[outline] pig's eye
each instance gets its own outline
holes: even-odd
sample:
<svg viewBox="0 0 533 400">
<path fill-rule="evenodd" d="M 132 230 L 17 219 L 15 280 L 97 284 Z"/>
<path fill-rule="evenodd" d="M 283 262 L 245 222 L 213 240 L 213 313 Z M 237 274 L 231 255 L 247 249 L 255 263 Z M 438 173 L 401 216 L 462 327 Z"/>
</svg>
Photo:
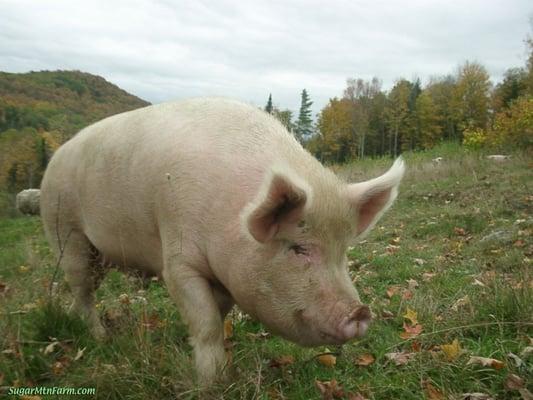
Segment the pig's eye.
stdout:
<svg viewBox="0 0 533 400">
<path fill-rule="evenodd" d="M 307 255 L 309 254 L 307 249 L 304 247 L 300 245 L 294 244 L 289 247 L 289 250 L 294 252 L 297 255 Z"/>
</svg>

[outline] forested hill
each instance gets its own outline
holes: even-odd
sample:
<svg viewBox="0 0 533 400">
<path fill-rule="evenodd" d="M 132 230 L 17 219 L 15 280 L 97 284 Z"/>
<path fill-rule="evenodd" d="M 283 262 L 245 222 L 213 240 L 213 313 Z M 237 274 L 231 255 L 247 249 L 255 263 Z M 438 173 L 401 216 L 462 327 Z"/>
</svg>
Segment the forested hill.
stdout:
<svg viewBox="0 0 533 400">
<path fill-rule="evenodd" d="M 55 130 L 60 131 L 66 135 L 71 135 L 84 126 L 110 115 L 145 106 L 150 103 L 130 94 L 99 76 L 77 71 L 41 71 L 20 74 L 0 72 L 0 132 L 11 128 L 18 129 L 26 127 L 32 127 L 41 130 Z"/>
<path fill-rule="evenodd" d="M 49 158 L 55 149 L 82 128 L 94 122 L 111 115 L 146 106 L 150 103 L 130 94 L 99 76 L 77 71 L 39 71 L 19 74 L 0 72 L 0 190 L 5 189 L 13 191 L 28 187 L 37 187 Z"/>
</svg>

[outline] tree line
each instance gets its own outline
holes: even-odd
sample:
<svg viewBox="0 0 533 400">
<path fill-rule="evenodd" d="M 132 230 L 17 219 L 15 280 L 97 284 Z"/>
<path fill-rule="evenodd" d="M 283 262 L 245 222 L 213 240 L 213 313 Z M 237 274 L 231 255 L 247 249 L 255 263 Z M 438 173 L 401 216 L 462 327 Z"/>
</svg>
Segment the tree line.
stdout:
<svg viewBox="0 0 533 400">
<path fill-rule="evenodd" d="M 310 107 L 312 103 L 306 90 L 302 91 L 300 113 L 293 123 L 291 110 L 281 111 L 272 105 L 272 95 L 270 95 L 265 110 L 278 118 L 304 145 L 309 151 L 322 161 L 341 162 L 357 158 L 384 156 L 388 155 L 395 157 L 405 151 L 428 149 L 445 140 L 459 141 L 470 147 L 491 146 L 495 147 L 510 146 L 532 147 L 533 143 L 533 39 L 526 40 L 529 55 L 525 67 L 507 69 L 501 82 L 494 86 L 485 67 L 478 62 L 468 61 L 459 66 L 453 74 L 431 78 L 423 87 L 419 79 L 398 79 L 389 91 L 383 90 L 381 80 L 376 77 L 369 80 L 359 79 L 348 79 L 342 95 L 331 99 L 318 114 L 316 123 L 312 124 Z"/>
</svg>

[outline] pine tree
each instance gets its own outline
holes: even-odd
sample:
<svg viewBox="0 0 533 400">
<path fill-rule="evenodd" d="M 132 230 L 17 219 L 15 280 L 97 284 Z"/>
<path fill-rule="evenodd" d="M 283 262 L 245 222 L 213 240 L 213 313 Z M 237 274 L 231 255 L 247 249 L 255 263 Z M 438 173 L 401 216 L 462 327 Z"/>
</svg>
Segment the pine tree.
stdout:
<svg viewBox="0 0 533 400">
<path fill-rule="evenodd" d="M 272 114 L 273 110 L 272 96 L 270 93 L 269 96 L 267 103 L 265 107 L 265 110 L 268 114 Z"/>
<path fill-rule="evenodd" d="M 306 89 L 303 89 L 301 96 L 301 104 L 298 119 L 296 123 L 295 134 L 296 138 L 301 142 L 308 138 L 313 132 L 312 125 L 311 110 L 311 106 L 313 103 L 310 99 Z"/>
</svg>

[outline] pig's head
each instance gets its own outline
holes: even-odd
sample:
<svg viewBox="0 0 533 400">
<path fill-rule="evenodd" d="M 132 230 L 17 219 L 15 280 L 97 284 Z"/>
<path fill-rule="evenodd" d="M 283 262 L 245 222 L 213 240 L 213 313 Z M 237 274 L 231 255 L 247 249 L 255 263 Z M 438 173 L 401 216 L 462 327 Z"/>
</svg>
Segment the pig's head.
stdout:
<svg viewBox="0 0 533 400">
<path fill-rule="evenodd" d="M 303 178 L 286 167 L 274 167 L 266 177 L 254 201 L 247 205 L 241 215 L 242 228 L 253 244 L 253 261 L 245 267 L 247 297 L 245 310 L 249 311 L 268 327 L 279 334 L 302 345 L 341 344 L 353 338 L 364 335 L 371 318 L 369 307 L 361 303 L 359 296 L 348 274 L 346 253 L 349 245 L 367 233 L 391 205 L 396 197 L 404 171 L 404 162 L 399 158 L 389 171 L 377 178 L 365 182 L 350 184 L 343 183 L 329 171 L 321 169 L 320 173 Z"/>
</svg>

